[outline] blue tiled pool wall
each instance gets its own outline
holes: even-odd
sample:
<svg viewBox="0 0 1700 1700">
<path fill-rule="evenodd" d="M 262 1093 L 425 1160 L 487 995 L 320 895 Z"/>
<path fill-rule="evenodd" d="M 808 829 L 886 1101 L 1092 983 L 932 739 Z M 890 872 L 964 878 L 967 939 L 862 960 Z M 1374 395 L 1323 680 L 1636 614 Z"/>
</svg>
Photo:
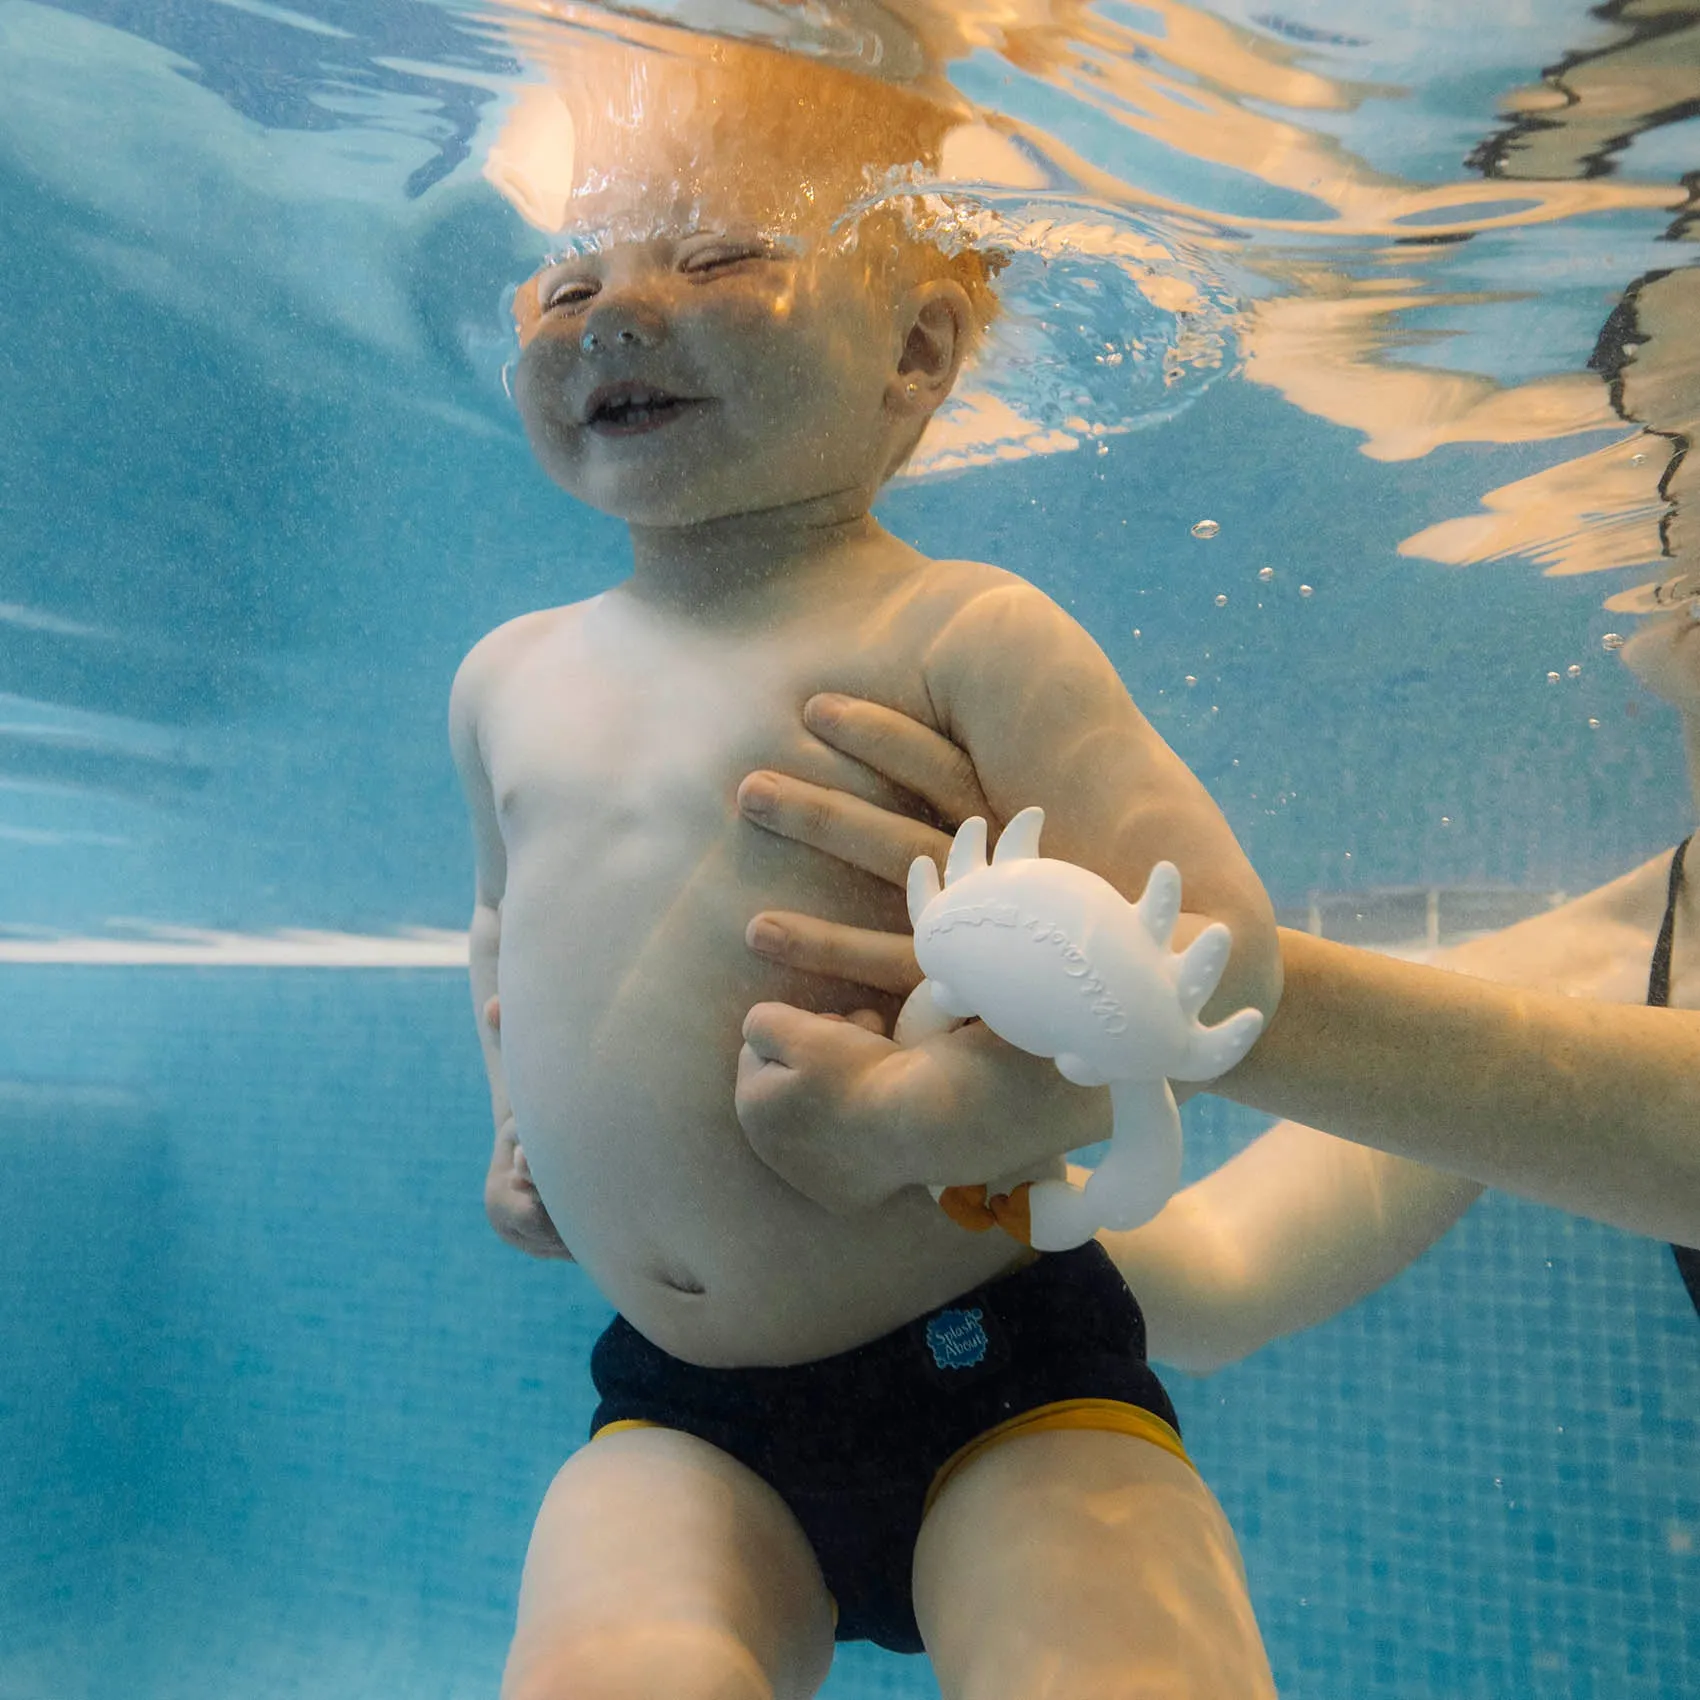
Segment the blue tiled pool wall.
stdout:
<svg viewBox="0 0 1700 1700">
<path fill-rule="evenodd" d="M 530 1520 L 552 1472 L 580 1438 L 590 1408 L 584 1358 L 608 1312 L 577 1270 L 531 1262 L 497 1242 L 481 1216 L 488 1108 L 457 974 L 40 969 L 10 975 L 0 1076 L 9 1080 L 0 1150 L 0 1244 L 11 1307 L 1 1353 L 0 1694 L 6 1700 L 188 1700 L 229 1695 L 466 1700 L 494 1693 Z M 1700 1328 L 1662 1247 L 1496 1198 L 1391 1289 L 1342 1318 L 1208 1381 L 1170 1376 L 1192 1449 L 1238 1528 L 1282 1692 L 1309 1700 L 1670 1699 L 1700 1691 L 1700 1489 L 1693 1468 L 1700 1397 Z M 933 1694 L 922 1664 L 851 1649 L 830 1679 L 831 1700 Z M 1189 1109 L 1189 1165 L 1209 1167 L 1256 1130 L 1257 1120 L 1207 1099 Z"/>
</svg>

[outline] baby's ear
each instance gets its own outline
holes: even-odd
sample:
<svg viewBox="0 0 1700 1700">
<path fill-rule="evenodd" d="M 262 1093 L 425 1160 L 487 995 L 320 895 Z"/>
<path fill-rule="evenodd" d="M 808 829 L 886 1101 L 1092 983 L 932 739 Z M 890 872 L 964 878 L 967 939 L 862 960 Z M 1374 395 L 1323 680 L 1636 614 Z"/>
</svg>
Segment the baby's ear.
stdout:
<svg viewBox="0 0 1700 1700">
<path fill-rule="evenodd" d="M 897 387 L 910 409 L 931 413 L 949 394 L 966 357 L 971 336 L 972 308 L 965 289 L 950 279 L 932 279 L 913 287 L 906 300 L 907 324 L 897 370 Z"/>
</svg>

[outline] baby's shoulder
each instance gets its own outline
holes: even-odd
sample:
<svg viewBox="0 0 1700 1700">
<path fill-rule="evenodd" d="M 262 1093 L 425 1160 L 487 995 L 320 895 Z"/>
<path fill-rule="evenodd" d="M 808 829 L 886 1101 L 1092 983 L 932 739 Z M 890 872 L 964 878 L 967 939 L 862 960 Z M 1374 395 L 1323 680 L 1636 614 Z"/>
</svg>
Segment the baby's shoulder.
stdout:
<svg viewBox="0 0 1700 1700">
<path fill-rule="evenodd" d="M 1035 587 L 1015 573 L 990 563 L 971 559 L 947 558 L 927 560 L 924 582 L 932 593 L 948 601 L 966 603 L 987 592 L 1003 590 L 1016 590 L 1039 594 Z"/>
<path fill-rule="evenodd" d="M 940 630 L 963 630 L 1010 620 L 1021 622 L 1062 614 L 1062 610 L 1044 591 L 1012 571 L 980 561 L 961 559 L 930 560 L 915 589 L 929 619 Z"/>
<path fill-rule="evenodd" d="M 927 653 L 929 674 L 962 666 L 981 669 L 990 654 L 1042 665 L 1049 657 L 1071 662 L 1080 648 L 1091 642 L 1073 617 L 1046 592 L 1014 572 L 982 562 L 965 560 L 933 561 L 925 578 L 926 605 L 924 619 L 930 631 Z"/>
<path fill-rule="evenodd" d="M 536 646 L 576 624 L 586 604 L 582 603 L 530 612 L 507 621 L 482 637 L 459 664 L 451 693 L 451 715 L 458 719 L 476 719 L 487 701 L 488 694 L 498 680 L 511 676 L 513 668 Z"/>
</svg>

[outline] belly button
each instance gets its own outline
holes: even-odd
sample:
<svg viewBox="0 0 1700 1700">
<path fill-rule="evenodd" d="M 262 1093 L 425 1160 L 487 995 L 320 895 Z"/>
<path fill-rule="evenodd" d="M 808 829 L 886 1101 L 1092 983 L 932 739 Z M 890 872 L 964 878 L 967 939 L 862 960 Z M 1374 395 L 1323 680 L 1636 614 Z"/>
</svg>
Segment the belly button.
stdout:
<svg viewBox="0 0 1700 1700">
<path fill-rule="evenodd" d="M 661 1283 L 671 1290 L 685 1295 L 698 1296 L 705 1294 L 706 1287 L 692 1276 L 664 1270 L 660 1275 Z"/>
</svg>

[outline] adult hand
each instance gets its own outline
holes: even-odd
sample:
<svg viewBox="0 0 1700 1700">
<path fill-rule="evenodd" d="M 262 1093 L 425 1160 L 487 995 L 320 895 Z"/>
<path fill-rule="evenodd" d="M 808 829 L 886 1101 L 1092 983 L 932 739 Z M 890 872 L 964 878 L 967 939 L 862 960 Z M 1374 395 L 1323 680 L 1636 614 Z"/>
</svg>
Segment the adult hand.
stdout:
<svg viewBox="0 0 1700 1700">
<path fill-rule="evenodd" d="M 533 1182 L 523 1149 L 519 1143 L 514 1118 L 510 1110 L 500 1122 L 485 1185 L 485 1206 L 488 1219 L 500 1238 L 510 1245 L 536 1258 L 571 1260 L 571 1256 L 554 1225 Z M 491 998 L 483 1013 L 493 1032 L 500 1034 L 500 1000 Z"/>
<path fill-rule="evenodd" d="M 897 815 L 854 796 L 764 769 L 748 775 L 737 793 L 742 815 L 762 829 L 811 846 L 903 889 L 911 862 L 923 854 L 942 864 L 956 826 L 973 815 L 986 817 L 993 839 L 1004 825 L 988 806 L 969 757 L 946 737 L 887 707 L 833 693 L 810 698 L 803 711 L 804 724 L 817 737 L 905 788 L 916 800 L 916 816 Z M 745 938 L 758 955 L 786 966 L 841 979 L 900 996 L 908 993 L 922 979 L 909 936 L 858 929 L 791 912 L 765 911 L 752 918 Z"/>
</svg>

